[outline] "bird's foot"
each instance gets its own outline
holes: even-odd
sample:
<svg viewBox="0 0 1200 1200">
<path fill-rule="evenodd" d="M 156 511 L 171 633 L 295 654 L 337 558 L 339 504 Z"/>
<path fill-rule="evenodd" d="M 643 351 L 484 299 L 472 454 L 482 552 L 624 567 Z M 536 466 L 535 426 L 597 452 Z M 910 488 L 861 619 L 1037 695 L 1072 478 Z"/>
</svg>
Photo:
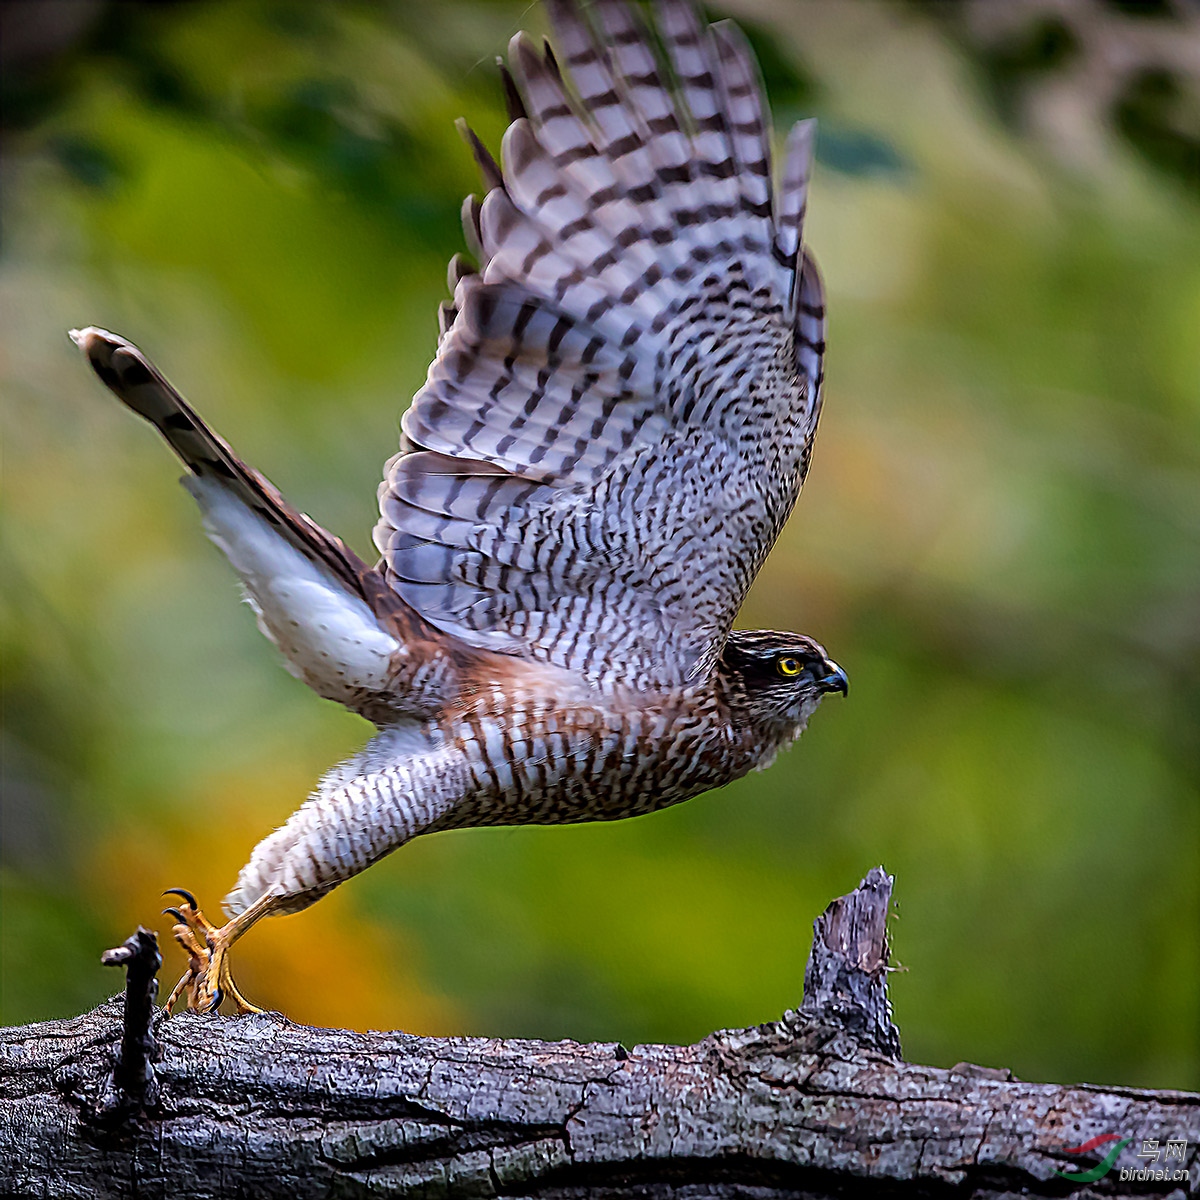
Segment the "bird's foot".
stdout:
<svg viewBox="0 0 1200 1200">
<path fill-rule="evenodd" d="M 178 908 L 172 907 L 162 910 L 177 919 L 171 934 L 189 956 L 189 967 L 173 990 L 164 1007 L 168 1015 L 180 998 L 185 996 L 188 1011 L 215 1013 L 226 996 L 233 1001 L 239 1015 L 266 1011 L 247 1000 L 237 987 L 230 972 L 229 953 L 231 946 L 250 924 L 242 913 L 221 927 L 214 926 L 199 908 L 193 895 L 184 889 L 172 888 L 163 894 L 179 896 L 183 902 Z"/>
</svg>

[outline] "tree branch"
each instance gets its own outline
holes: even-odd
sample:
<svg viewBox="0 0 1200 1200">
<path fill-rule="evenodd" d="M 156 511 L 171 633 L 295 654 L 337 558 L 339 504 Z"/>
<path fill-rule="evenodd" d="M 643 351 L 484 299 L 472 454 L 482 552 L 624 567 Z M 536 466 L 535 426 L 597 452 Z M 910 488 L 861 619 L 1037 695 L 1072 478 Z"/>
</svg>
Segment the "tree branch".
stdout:
<svg viewBox="0 0 1200 1200">
<path fill-rule="evenodd" d="M 5 1195 L 313 1198 L 334 1196 L 747 1197 L 862 1195 L 1110 1195 L 1147 1191 L 1147 1183 L 1119 1179 L 1144 1139 L 1186 1139 L 1185 1161 L 1159 1161 L 1159 1168 L 1189 1170 L 1197 1188 L 1200 1096 L 1178 1092 L 1024 1083 L 1001 1071 L 965 1065 L 946 1070 L 903 1063 L 887 999 L 886 915 L 892 880 L 878 869 L 818 918 L 802 1007 L 758 1028 L 714 1033 L 692 1047 L 595 1044 L 355 1033 L 298 1026 L 280 1016 L 155 1018 L 159 1057 L 138 1098 L 111 1104 L 117 1048 L 131 1040 L 119 999 L 80 1017 L 0 1031 L 0 1189 Z M 1067 1151 L 1104 1133 L 1134 1140 L 1094 1186 L 1054 1175 L 1093 1167 L 1117 1141 L 1080 1155 Z"/>
</svg>

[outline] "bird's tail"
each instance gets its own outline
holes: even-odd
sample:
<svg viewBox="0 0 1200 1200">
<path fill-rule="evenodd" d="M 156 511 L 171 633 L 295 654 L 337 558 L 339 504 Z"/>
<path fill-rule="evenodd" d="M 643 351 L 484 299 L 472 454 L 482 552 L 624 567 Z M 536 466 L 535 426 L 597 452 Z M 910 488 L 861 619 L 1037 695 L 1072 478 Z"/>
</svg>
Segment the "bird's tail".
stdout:
<svg viewBox="0 0 1200 1200">
<path fill-rule="evenodd" d="M 183 482 L 201 507 L 207 533 L 229 559 L 242 580 L 263 632 L 281 649 L 291 671 L 324 696 L 356 707 L 363 694 L 382 690 L 398 643 L 384 616 L 396 600 L 377 573 L 335 537 L 289 503 L 268 479 L 249 466 L 208 426 L 138 348 L 120 336 L 93 326 L 69 333 L 99 377 L 125 405 L 152 423 L 191 472 Z"/>
<path fill-rule="evenodd" d="M 126 406 L 152 423 L 196 479 L 215 481 L 305 555 L 319 559 L 321 565 L 350 590 L 362 594 L 362 574 L 368 568 L 346 545 L 288 502 L 269 480 L 243 462 L 229 445 L 211 429 L 145 355 L 136 346 L 120 336 L 95 327 L 70 331 L 70 337 L 82 350 L 96 374 Z"/>
</svg>

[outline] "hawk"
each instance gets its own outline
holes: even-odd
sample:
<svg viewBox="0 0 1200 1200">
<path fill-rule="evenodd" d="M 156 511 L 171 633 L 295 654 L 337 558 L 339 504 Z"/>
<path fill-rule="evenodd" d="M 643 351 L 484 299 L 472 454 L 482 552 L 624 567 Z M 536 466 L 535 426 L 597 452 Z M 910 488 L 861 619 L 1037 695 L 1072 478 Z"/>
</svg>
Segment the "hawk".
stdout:
<svg viewBox="0 0 1200 1200">
<path fill-rule="evenodd" d="M 487 192 L 465 201 L 462 224 L 476 264 L 454 257 L 435 359 L 402 422 L 401 450 L 385 466 L 372 567 L 296 508 L 209 428 L 134 344 L 96 327 L 71 332 L 102 381 L 130 408 L 153 423 L 183 462 L 207 532 L 238 573 L 261 629 L 304 683 L 366 717 L 378 728 L 363 750 L 329 772 L 288 822 L 259 843 L 224 902 L 228 923 L 214 926 L 183 888 L 173 934 L 189 954 L 189 968 L 167 1003 L 211 1012 L 228 996 L 240 1012 L 258 1011 L 233 984 L 229 947 L 263 916 L 296 912 L 418 835 L 451 828 L 614 820 L 671 806 L 765 766 L 800 734 L 825 694 L 848 691 L 847 676 L 809 636 L 731 629 L 744 597 L 796 501 L 806 474 L 821 406 L 825 316 L 821 278 L 801 239 L 815 130 L 811 120 L 792 128 L 778 182 L 773 182 L 769 116 L 753 53 L 733 24 L 702 25 L 688 0 L 659 0 L 654 34 L 625 0 L 548 0 L 557 50 L 517 33 L 502 71 L 511 116 L 498 164 L 465 125 Z"/>
</svg>

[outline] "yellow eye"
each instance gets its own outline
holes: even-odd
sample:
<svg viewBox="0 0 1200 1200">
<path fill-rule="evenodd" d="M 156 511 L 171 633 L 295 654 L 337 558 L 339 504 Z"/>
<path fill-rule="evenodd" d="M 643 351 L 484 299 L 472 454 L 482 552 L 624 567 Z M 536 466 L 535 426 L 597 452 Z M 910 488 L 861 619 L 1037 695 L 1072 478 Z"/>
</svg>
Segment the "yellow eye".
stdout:
<svg viewBox="0 0 1200 1200">
<path fill-rule="evenodd" d="M 796 657 L 790 656 L 784 656 L 777 659 L 776 663 L 777 669 L 782 676 L 790 678 L 799 675 L 803 669 L 802 663 Z"/>
</svg>

